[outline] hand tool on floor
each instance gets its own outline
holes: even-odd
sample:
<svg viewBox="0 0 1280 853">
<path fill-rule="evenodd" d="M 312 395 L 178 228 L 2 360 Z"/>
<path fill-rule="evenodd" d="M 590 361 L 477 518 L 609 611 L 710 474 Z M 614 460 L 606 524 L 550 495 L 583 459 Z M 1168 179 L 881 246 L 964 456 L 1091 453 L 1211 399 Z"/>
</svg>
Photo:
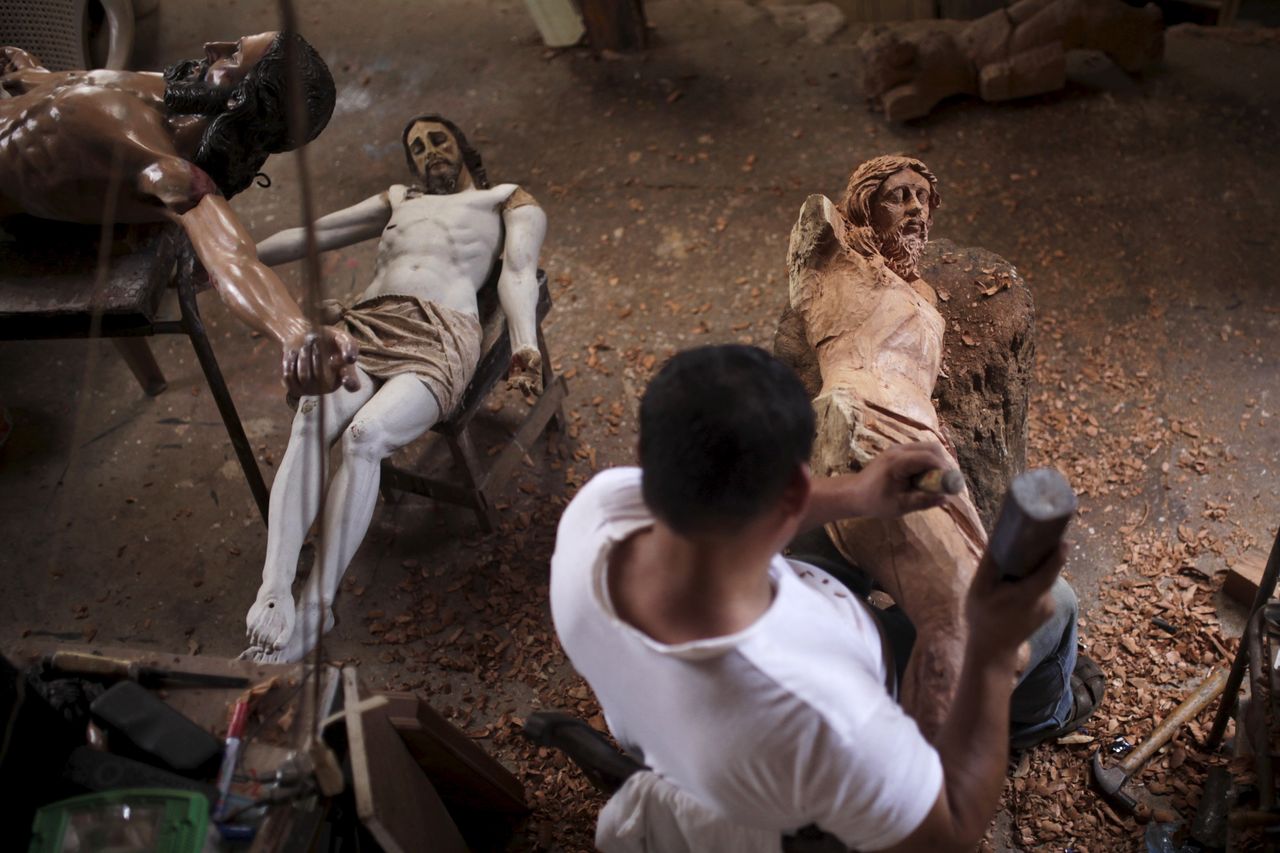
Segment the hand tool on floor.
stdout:
<svg viewBox="0 0 1280 853">
<path fill-rule="evenodd" d="M 912 489 L 928 493 L 952 495 L 960 494 L 964 487 L 963 477 L 958 469 L 949 469 L 933 468 L 913 476 L 910 482 Z"/>
<path fill-rule="evenodd" d="M 143 665 L 135 661 L 79 652 L 59 651 L 48 657 L 45 662 L 51 670 L 70 675 L 109 677 L 132 680 L 145 687 L 164 686 L 216 687 L 232 688 L 249 686 L 250 681 L 247 677 L 209 674 L 175 670 Z"/>
<path fill-rule="evenodd" d="M 1228 672 L 1221 668 L 1215 668 L 1213 672 L 1198 685 L 1177 708 L 1157 726 L 1149 737 L 1117 764 L 1109 767 L 1103 764 L 1101 751 L 1095 753 L 1092 760 L 1093 776 L 1099 788 L 1115 805 L 1131 812 L 1139 805 L 1131 790 L 1125 790 L 1130 781 L 1154 753 L 1171 740 L 1181 727 L 1211 703 L 1223 690 L 1226 684 Z"/>
</svg>

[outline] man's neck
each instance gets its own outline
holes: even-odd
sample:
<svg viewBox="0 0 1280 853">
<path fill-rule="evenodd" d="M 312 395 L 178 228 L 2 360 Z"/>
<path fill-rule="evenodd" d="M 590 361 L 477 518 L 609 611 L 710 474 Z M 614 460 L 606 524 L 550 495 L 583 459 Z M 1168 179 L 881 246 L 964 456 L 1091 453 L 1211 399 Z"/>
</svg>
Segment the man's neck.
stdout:
<svg viewBox="0 0 1280 853">
<path fill-rule="evenodd" d="M 618 544 L 610 555 L 608 585 L 612 604 L 619 617 L 659 642 L 673 644 L 720 637 L 746 629 L 765 613 L 773 599 L 768 569 L 775 554 L 770 548 L 747 537 L 735 538 L 693 539 L 681 536 L 660 521 Z"/>
</svg>

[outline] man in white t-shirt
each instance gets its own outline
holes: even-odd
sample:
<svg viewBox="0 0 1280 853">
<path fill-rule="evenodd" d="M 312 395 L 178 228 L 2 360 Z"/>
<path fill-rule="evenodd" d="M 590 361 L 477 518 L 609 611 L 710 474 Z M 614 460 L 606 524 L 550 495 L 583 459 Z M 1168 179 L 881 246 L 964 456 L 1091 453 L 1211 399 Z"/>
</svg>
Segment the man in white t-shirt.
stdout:
<svg viewBox="0 0 1280 853">
<path fill-rule="evenodd" d="M 874 617 L 864 603 L 825 572 L 779 554 L 797 532 L 848 516 L 892 517 L 937 506 L 946 499 L 912 490 L 912 475 L 955 464 L 937 445 L 910 445 L 889 449 L 859 473 L 815 481 L 807 470 L 815 423 L 806 392 L 788 368 L 756 347 L 720 346 L 687 351 L 673 358 L 652 382 L 640 407 L 640 468 L 618 468 L 598 474 L 570 503 L 560 523 L 551 574 L 551 607 L 558 635 L 574 666 L 593 687 L 616 739 L 666 781 L 731 823 L 787 834 L 813 824 L 857 850 L 971 850 L 983 835 L 996 807 L 1008 756 L 1010 696 L 1017 676 L 1019 646 L 1054 612 L 1051 590 L 1063 562 L 1063 548 L 1023 582 L 1001 582 L 985 560 L 969 593 L 970 641 L 951 715 L 930 744 L 890 692 L 893 664 Z"/>
</svg>

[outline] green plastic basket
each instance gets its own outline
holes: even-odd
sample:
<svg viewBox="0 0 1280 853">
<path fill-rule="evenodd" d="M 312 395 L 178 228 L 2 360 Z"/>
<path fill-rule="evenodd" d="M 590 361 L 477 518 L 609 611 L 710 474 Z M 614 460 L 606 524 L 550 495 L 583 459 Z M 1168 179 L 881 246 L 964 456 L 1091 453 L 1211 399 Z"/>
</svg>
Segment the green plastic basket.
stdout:
<svg viewBox="0 0 1280 853">
<path fill-rule="evenodd" d="M 208 825 L 209 805 L 206 796 L 188 791 L 154 788 L 117 790 L 75 797 L 43 807 L 36 813 L 29 853 L 200 853 L 204 848 Z"/>
</svg>

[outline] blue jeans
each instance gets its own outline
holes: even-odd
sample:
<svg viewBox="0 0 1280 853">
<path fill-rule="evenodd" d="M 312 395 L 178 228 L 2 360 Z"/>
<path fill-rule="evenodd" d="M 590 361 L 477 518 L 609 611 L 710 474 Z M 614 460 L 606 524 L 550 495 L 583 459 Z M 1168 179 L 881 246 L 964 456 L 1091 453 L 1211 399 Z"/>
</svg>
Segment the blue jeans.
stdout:
<svg viewBox="0 0 1280 853">
<path fill-rule="evenodd" d="M 1012 694 L 1010 704 L 1010 737 L 1012 742 L 1035 739 L 1036 735 L 1054 730 L 1062 726 L 1071 715 L 1073 702 L 1070 678 L 1076 662 L 1078 601 L 1074 591 L 1064 579 L 1059 578 L 1051 590 L 1055 607 L 1053 615 L 1027 639 L 1030 650 L 1029 661 Z M 900 683 L 916 638 L 915 630 L 901 608 L 895 606 L 885 610 L 870 609 L 883 626 Z M 792 553 L 791 558 L 820 567 L 846 585 L 852 592 L 865 598 L 871 590 L 870 577 L 841 560 L 834 560 L 826 556 Z"/>
</svg>

